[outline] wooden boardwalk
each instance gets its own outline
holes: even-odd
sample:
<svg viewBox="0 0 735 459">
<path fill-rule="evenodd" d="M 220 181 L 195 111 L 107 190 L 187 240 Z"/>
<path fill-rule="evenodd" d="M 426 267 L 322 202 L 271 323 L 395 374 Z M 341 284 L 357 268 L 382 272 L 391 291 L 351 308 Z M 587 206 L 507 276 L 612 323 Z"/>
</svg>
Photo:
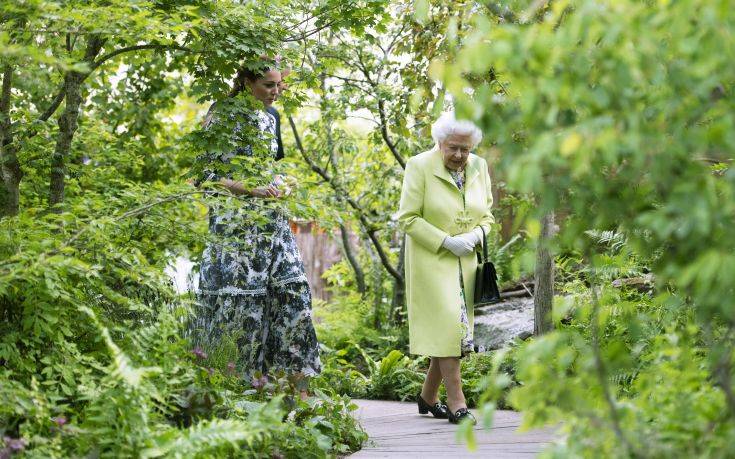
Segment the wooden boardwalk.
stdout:
<svg viewBox="0 0 735 459">
<path fill-rule="evenodd" d="M 456 437 L 456 425 L 451 424 L 446 420 L 435 419 L 430 415 L 418 415 L 416 403 L 367 400 L 353 400 L 359 407 L 355 415 L 367 432 L 370 438 L 362 450 L 349 457 L 359 458 L 391 457 L 400 458 L 417 458 L 434 457 L 457 458 L 533 458 L 554 439 L 554 429 L 543 429 L 524 432 L 516 432 L 520 422 L 520 414 L 512 411 L 496 410 L 493 425 L 489 431 L 484 431 L 479 421 L 475 429 L 477 444 L 477 450 L 473 452 L 468 451 L 466 444 L 457 442 Z"/>
</svg>

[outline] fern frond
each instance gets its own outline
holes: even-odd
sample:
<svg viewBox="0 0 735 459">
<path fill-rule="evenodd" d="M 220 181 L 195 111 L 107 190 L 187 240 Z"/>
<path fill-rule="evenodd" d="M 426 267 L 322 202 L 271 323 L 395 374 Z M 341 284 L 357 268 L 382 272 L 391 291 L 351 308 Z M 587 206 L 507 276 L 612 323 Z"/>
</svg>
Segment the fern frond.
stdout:
<svg viewBox="0 0 735 459">
<path fill-rule="evenodd" d="M 153 446 L 141 452 L 141 458 L 173 457 L 177 458 L 184 457 L 191 457 L 212 448 L 228 445 L 235 447 L 242 442 L 252 444 L 263 432 L 263 428 L 255 428 L 244 421 L 215 419 L 201 422 L 184 431 L 174 429 L 168 430 L 152 439 Z"/>
<path fill-rule="evenodd" d="M 608 377 L 608 380 L 612 383 L 616 385 L 623 385 L 632 383 L 638 375 L 638 370 L 632 370 L 630 371 L 624 371 L 613 374 Z"/>
<path fill-rule="evenodd" d="M 393 371 L 404 356 L 400 351 L 396 350 L 392 350 L 387 356 L 382 359 L 379 369 L 379 373 L 381 376 L 385 376 Z"/>
<path fill-rule="evenodd" d="M 79 310 L 89 316 L 93 323 L 98 329 L 112 357 L 113 362 L 112 375 L 117 377 L 125 383 L 129 388 L 139 388 L 143 379 L 148 375 L 160 372 L 159 367 L 149 367 L 137 368 L 132 362 L 129 356 L 122 351 L 111 338 L 108 328 L 102 325 L 99 321 L 95 313 L 92 309 L 85 306 L 80 306 Z"/>
<path fill-rule="evenodd" d="M 627 238 L 625 234 L 610 230 L 605 231 L 593 230 L 589 230 L 584 232 L 587 235 L 597 243 L 603 245 L 609 246 L 612 250 L 617 251 L 621 249 L 627 242 Z"/>
<path fill-rule="evenodd" d="M 501 247 L 497 250 L 496 254 L 496 258 L 504 255 L 516 242 L 521 241 L 522 241 L 522 235 L 520 234 L 516 234 Z"/>
</svg>

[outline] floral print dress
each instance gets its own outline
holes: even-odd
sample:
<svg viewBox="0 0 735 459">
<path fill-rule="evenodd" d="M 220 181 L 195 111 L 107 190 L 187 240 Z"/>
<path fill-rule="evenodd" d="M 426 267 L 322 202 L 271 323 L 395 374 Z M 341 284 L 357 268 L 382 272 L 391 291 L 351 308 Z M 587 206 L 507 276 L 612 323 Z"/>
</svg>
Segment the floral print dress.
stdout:
<svg viewBox="0 0 735 459">
<path fill-rule="evenodd" d="M 470 327 L 467 310 L 467 306 L 465 294 L 465 290 L 461 266 L 461 260 L 458 259 L 460 289 L 459 293 L 460 311 L 460 323 L 463 331 L 463 335 L 461 339 L 460 347 L 461 355 L 463 356 L 474 351 L 473 332 Z M 460 171 L 448 170 L 455 183 L 462 194 L 463 203 L 465 199 L 464 188 L 465 175 L 464 171 Z"/>
<path fill-rule="evenodd" d="M 210 232 L 215 238 L 205 248 L 200 269 L 199 302 L 193 332 L 195 344 L 212 350 L 221 344 L 222 336 L 227 336 L 236 343 L 238 357 L 236 364 L 237 370 L 246 376 L 253 377 L 255 373 L 270 374 L 280 371 L 293 375 L 312 376 L 320 372 L 321 367 L 316 336 L 311 315 L 311 294 L 301 257 L 287 218 L 282 211 L 265 206 L 260 198 L 241 198 L 241 210 L 224 210 L 214 205 L 210 206 Z M 274 160 L 277 149 L 275 117 L 264 111 L 256 111 L 243 121 L 257 125 L 261 135 L 258 141 L 265 142 Z M 231 161 L 235 156 L 253 154 L 248 144 L 225 155 L 207 154 L 203 158 L 212 169 L 204 173 L 207 181 L 215 181 L 222 177 L 216 172 L 217 164 Z M 246 211 L 256 211 L 264 222 L 252 222 Z"/>
</svg>

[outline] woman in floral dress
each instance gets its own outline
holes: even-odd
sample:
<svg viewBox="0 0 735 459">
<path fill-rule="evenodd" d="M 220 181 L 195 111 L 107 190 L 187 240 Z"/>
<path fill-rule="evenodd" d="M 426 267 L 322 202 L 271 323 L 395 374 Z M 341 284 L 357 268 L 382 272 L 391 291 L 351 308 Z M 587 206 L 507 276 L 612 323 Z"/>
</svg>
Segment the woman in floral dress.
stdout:
<svg viewBox="0 0 735 459">
<path fill-rule="evenodd" d="M 217 182 L 238 198 L 236 207 L 211 204 L 209 229 L 214 238 L 205 248 L 200 270 L 199 307 L 194 326 L 195 343 L 209 349 L 215 349 L 224 334 L 235 340 L 238 351 L 237 370 L 252 378 L 258 373 L 273 374 L 282 371 L 294 379 L 304 397 L 307 378 L 318 373 L 321 367 L 316 336 L 311 317 L 311 295 L 302 260 L 286 216 L 273 203 L 285 194 L 282 177 L 272 173 L 270 183 L 254 187 L 236 179 L 238 164 L 248 164 L 247 159 L 259 158 L 258 164 L 267 168 L 275 164 L 277 145 L 276 136 L 276 119 L 265 110 L 278 98 L 281 75 L 277 69 L 270 68 L 259 74 L 243 67 L 238 73 L 230 96 L 235 97 L 247 90 L 261 107 L 254 110 L 234 110 L 227 117 L 235 126 L 231 137 L 238 147 L 225 153 L 209 153 L 203 156 L 205 173 L 202 181 Z M 218 121 L 218 109 L 213 105 L 205 123 L 206 130 Z"/>
</svg>

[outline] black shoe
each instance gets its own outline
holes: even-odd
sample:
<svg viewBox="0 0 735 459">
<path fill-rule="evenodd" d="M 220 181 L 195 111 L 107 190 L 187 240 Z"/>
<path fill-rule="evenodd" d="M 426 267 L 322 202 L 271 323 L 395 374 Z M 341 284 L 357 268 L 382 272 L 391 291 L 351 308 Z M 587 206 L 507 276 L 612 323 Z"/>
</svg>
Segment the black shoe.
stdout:
<svg viewBox="0 0 735 459">
<path fill-rule="evenodd" d="M 420 414 L 426 414 L 430 411 L 435 418 L 446 419 L 449 414 L 447 406 L 442 404 L 438 402 L 432 406 L 425 402 L 419 393 L 417 398 L 418 410 Z"/>
<path fill-rule="evenodd" d="M 454 413 L 448 412 L 448 419 L 450 423 L 456 424 L 460 423 L 463 419 L 469 419 L 474 426 L 477 423 L 475 418 L 470 411 L 466 408 L 460 408 Z"/>
</svg>

